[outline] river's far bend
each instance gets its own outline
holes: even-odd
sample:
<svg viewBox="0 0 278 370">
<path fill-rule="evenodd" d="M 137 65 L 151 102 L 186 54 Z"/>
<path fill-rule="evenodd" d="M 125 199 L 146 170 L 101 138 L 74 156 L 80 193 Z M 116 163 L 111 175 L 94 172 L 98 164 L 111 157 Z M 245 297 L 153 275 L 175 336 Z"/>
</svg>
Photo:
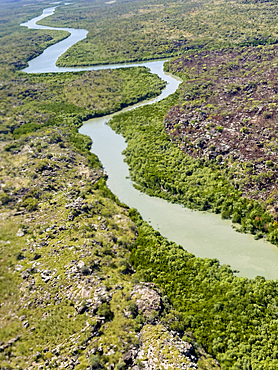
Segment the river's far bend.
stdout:
<svg viewBox="0 0 278 370">
<path fill-rule="evenodd" d="M 112 192 L 117 195 L 120 200 L 129 206 L 137 208 L 143 218 L 147 221 L 164 236 L 182 245 L 185 249 L 199 257 L 218 258 L 222 264 L 229 264 L 234 269 L 239 270 L 239 275 L 252 278 L 258 275 L 271 279 L 278 279 L 278 248 L 264 241 L 255 241 L 252 236 L 238 233 L 232 229 L 231 222 L 222 220 L 218 215 L 189 210 L 179 205 L 169 203 L 162 199 L 149 196 L 136 190 L 129 178 L 129 171 L 122 152 L 127 146 L 122 136 L 115 133 L 107 124 L 114 114 L 89 120 L 80 128 L 80 132 L 91 137 L 93 141 L 92 151 L 98 156 L 103 165 L 108 177 L 107 183 Z M 157 98 L 143 102 L 122 111 L 130 110 L 142 105 L 151 104 L 163 99 L 177 90 L 180 81 L 163 71 L 164 61 L 157 61 L 137 63 L 97 66 L 78 68 L 60 68 L 56 66 L 57 59 L 70 47 L 87 36 L 88 31 L 83 29 L 61 28 L 42 26 L 35 24 L 40 20 L 54 13 L 56 6 L 44 10 L 42 15 L 22 24 L 31 29 L 63 30 L 70 33 L 69 37 L 49 47 L 40 55 L 29 62 L 27 67 L 22 71 L 30 73 L 66 72 L 89 70 L 112 69 L 126 67 L 146 66 L 154 73 L 167 82 L 167 86 Z"/>
</svg>

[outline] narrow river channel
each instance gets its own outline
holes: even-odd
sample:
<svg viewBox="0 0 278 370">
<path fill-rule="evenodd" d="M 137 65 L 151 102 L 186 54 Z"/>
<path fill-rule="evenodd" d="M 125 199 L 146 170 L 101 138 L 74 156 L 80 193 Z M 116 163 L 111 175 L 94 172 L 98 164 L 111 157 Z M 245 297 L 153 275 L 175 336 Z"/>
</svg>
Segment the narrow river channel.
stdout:
<svg viewBox="0 0 278 370">
<path fill-rule="evenodd" d="M 91 137 L 93 141 L 92 152 L 98 156 L 108 176 L 107 185 L 118 198 L 130 207 L 136 208 L 142 216 L 148 222 L 165 237 L 182 245 L 185 249 L 199 257 L 218 258 L 221 263 L 230 265 L 234 270 L 239 270 L 238 275 L 252 278 L 258 275 L 271 279 L 278 279 L 278 248 L 262 240 L 256 241 L 249 235 L 237 233 L 232 227 L 230 221 L 222 220 L 219 215 L 189 210 L 180 205 L 169 203 L 162 199 L 149 196 L 136 190 L 129 178 L 129 170 L 121 152 L 126 148 L 126 143 L 122 136 L 115 133 L 107 124 L 114 114 L 89 120 L 80 128 L 80 132 Z M 122 111 L 126 111 L 147 104 L 152 104 L 165 98 L 177 90 L 180 83 L 179 80 L 163 71 L 164 61 L 158 61 L 128 64 L 110 65 L 76 68 L 60 68 L 56 66 L 56 60 L 71 46 L 82 39 L 86 38 L 88 31 L 81 29 L 47 27 L 35 24 L 40 20 L 54 13 L 56 6 L 44 10 L 42 15 L 22 24 L 31 29 L 39 29 L 62 30 L 70 33 L 69 37 L 49 47 L 39 56 L 30 61 L 28 67 L 22 71 L 30 73 L 68 72 L 87 70 L 111 69 L 127 67 L 145 66 L 150 69 L 150 72 L 158 75 L 167 82 L 167 86 L 157 98 L 143 102 Z"/>
</svg>

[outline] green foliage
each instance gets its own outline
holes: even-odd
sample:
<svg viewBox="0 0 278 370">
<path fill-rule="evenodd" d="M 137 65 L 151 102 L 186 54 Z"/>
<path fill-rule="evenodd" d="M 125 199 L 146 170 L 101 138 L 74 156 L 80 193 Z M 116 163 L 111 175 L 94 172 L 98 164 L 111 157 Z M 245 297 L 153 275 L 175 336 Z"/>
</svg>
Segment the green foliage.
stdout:
<svg viewBox="0 0 278 370">
<path fill-rule="evenodd" d="M 32 211 L 36 210 L 38 205 L 38 201 L 35 199 L 30 197 L 26 197 L 21 204 L 21 206 L 25 207 L 27 211 L 31 212 Z"/>
<path fill-rule="evenodd" d="M 13 368 L 42 365 L 51 368 L 60 366 L 59 360 L 79 357 L 79 369 L 106 367 L 107 363 L 122 366 L 121 354 L 136 343 L 136 332 L 142 328 L 144 318 L 137 314 L 136 305 L 126 301 L 132 285 L 129 273 L 129 248 L 135 237 L 135 228 L 115 197 L 107 188 L 98 171 L 99 163 L 96 157 L 88 152 L 91 142 L 76 131 L 84 119 L 114 111 L 133 103 L 158 94 L 165 85 L 145 69 L 26 76 L 15 71 L 49 45 L 67 35 L 54 31 L 31 31 L 20 28 L 18 24 L 41 10 L 41 4 L 33 3 L 16 3 L 7 4 L 0 31 L 4 41 L 1 56 L 1 137 L 8 142 L 3 153 L 3 175 L 5 185 L 1 200 L 4 211 L 1 221 L 1 273 L 0 286 L 2 327 L 0 341 L 6 343 L 20 333 L 21 340 L 0 354 L 2 366 Z M 179 312 L 178 316 L 166 313 L 163 321 L 174 329 L 192 331 L 206 348 L 220 360 L 223 369 L 277 369 L 277 284 L 259 277 L 254 280 L 234 277 L 231 270 L 217 261 L 197 258 L 164 239 L 141 219 L 137 211 L 132 208 L 128 213 L 139 226 L 139 235 L 133 249 L 131 259 L 137 271 L 133 281 L 145 278 L 161 286 Z M 89 38 L 67 52 L 60 64 L 75 64 L 145 59 L 179 54 L 187 50 L 235 44 L 260 44 L 277 42 L 277 25 L 272 16 L 276 4 L 185 2 L 117 2 L 113 5 L 81 0 L 65 10 L 61 6 L 53 19 L 61 17 L 59 25 L 67 22 L 90 29 Z M 262 237 L 266 232 L 273 243 L 278 243 L 278 228 L 262 204 L 242 198 L 240 190 L 233 187 L 228 178 L 230 174 L 221 171 L 218 165 L 184 155 L 165 133 L 162 121 L 169 108 L 179 100 L 177 94 L 166 102 L 115 118 L 112 124 L 124 133 L 131 143 L 126 152 L 134 181 L 149 193 L 202 210 L 210 209 L 241 224 L 242 229 Z M 91 274 L 94 284 L 104 280 L 108 290 L 115 288 L 111 301 L 100 306 L 96 314 L 106 318 L 106 324 L 96 324 L 89 309 L 85 314 L 75 312 L 84 302 L 83 294 L 90 285 Z M 212 90 L 212 81 L 194 86 L 191 90 L 182 90 L 194 106 L 203 104 Z M 242 92 L 255 91 L 259 85 L 250 83 L 245 90 L 231 85 L 226 92 L 233 97 Z M 92 349 L 89 339 L 93 331 L 99 329 L 96 347 Z M 126 307 L 136 319 L 121 316 L 121 307 Z M 43 272 L 49 269 L 54 272 L 49 281 L 43 280 Z M 264 118 L 271 121 L 274 107 L 269 106 Z M 206 102 L 206 109 L 211 113 L 217 109 L 217 105 Z M 214 125 L 221 135 L 225 133 L 224 126 Z M 89 342 L 89 365 L 84 350 Z M 251 109 L 257 102 L 247 95 Z M 207 63 L 202 63 L 201 69 L 204 73 L 209 69 Z M 188 145 L 200 148 L 203 142 L 199 141 Z M 81 207 L 73 208 L 76 200 L 81 198 Z M 20 315 L 27 316 L 29 323 L 21 322 Z M 257 21 L 261 18 L 261 31 L 257 31 Z M 238 63 L 231 63 L 227 68 L 236 69 Z M 80 268 L 75 265 L 83 259 L 85 264 Z M 79 171 L 80 163 L 89 176 Z M 269 169 L 273 169 L 273 161 L 265 164 Z M 51 351 L 58 344 L 60 354 Z M 111 342 L 117 351 L 111 355 Z M 271 178 L 274 174 L 270 171 L 264 175 Z M 101 356 L 96 349 L 101 347 L 103 352 Z M 249 171 L 253 168 L 246 165 L 244 170 Z M 275 147 L 274 139 L 269 149 Z"/>
<path fill-rule="evenodd" d="M 101 358 L 102 357 L 98 354 L 94 355 L 91 355 L 89 358 L 89 362 L 91 370 L 92 369 L 101 369 L 103 368 Z"/>
<path fill-rule="evenodd" d="M 15 139 L 27 134 L 31 134 L 42 128 L 46 127 L 66 124 L 72 127 L 80 127 L 83 121 L 93 117 L 111 113 L 142 100 L 150 98 L 159 94 L 166 84 L 157 76 L 152 74 L 144 67 L 132 68 L 134 69 L 109 70 L 73 73 L 26 75 L 17 72 L 2 77 L 0 93 L 0 105 L 3 115 L 3 120 L 0 132 L 4 141 L 11 132 Z M 73 141 L 80 142 L 80 138 L 74 137 Z"/>
<path fill-rule="evenodd" d="M 129 215 L 134 221 L 135 222 L 137 223 L 135 224 L 139 224 L 142 220 L 140 213 L 134 208 L 129 208 Z"/>
<path fill-rule="evenodd" d="M 152 229 L 147 223 L 137 224 L 139 234 L 133 249 L 131 259 L 139 275 L 143 275 L 146 280 L 158 284 L 181 315 L 179 323 L 183 330 L 193 332 L 199 342 L 203 344 L 206 350 L 214 355 L 219 361 L 223 370 L 244 368 L 261 369 L 275 369 L 278 365 L 276 349 L 276 337 L 278 332 L 277 309 L 277 300 L 278 286 L 277 281 L 268 281 L 261 277 L 251 280 L 234 276 L 230 268 L 220 265 L 216 259 L 203 259 L 195 257 L 173 243 L 169 242 Z M 137 222 L 136 216 L 133 220 Z"/>
<path fill-rule="evenodd" d="M 83 0 L 68 7 L 59 7 L 54 15 L 41 21 L 42 24 L 54 26 L 58 24 L 61 26 L 80 27 L 90 30 L 87 39 L 70 48 L 58 61 L 59 66 L 83 66 L 103 63 L 135 61 L 164 58 L 171 56 L 183 55 L 189 50 L 195 53 L 206 48 L 207 49 L 235 46 L 261 45 L 275 43 L 278 39 L 277 23 L 273 15 L 277 9 L 276 1 L 260 2 L 243 1 L 231 2 L 222 1 L 215 3 L 208 0 L 199 0 L 194 2 L 184 1 L 145 0 L 140 2 L 128 1 L 119 1 L 109 4 Z M 201 69 L 206 69 L 205 61 Z"/>
<path fill-rule="evenodd" d="M 0 201 L 2 205 L 7 205 L 12 199 L 11 197 L 4 193 L 2 194 L 0 194 Z"/>
<path fill-rule="evenodd" d="M 138 314 L 138 308 L 136 304 L 132 301 L 129 301 L 127 305 L 127 310 L 131 313 L 133 318 L 137 318 L 136 317 Z"/>
<path fill-rule="evenodd" d="M 120 201 L 115 194 L 113 194 L 111 190 L 107 187 L 106 183 L 106 179 L 108 179 L 103 176 L 94 184 L 94 189 L 99 190 L 100 190 L 102 195 L 112 200 L 119 205 L 123 207 L 127 207 L 124 203 L 120 202 Z"/>
<path fill-rule="evenodd" d="M 233 218 L 231 219 L 241 224 L 241 231 L 256 234 L 260 232 L 274 242 L 275 238 L 270 236 L 272 218 L 264 204 L 242 197 L 242 193 L 231 185 L 227 174 L 215 164 L 201 159 L 196 159 L 184 153 L 173 143 L 169 139 L 164 130 L 162 121 L 165 113 L 177 98 L 173 96 L 151 107 L 147 106 L 114 117 L 109 123 L 117 132 L 121 132 L 128 142 L 128 146 L 125 152 L 127 162 L 131 169 L 131 176 L 137 187 L 151 195 L 161 197 L 170 201 L 182 204 L 187 207 L 204 211 L 209 210 L 216 213 L 221 213 L 223 219 Z M 130 211 L 131 217 L 134 211 Z"/>
<path fill-rule="evenodd" d="M 91 149 L 92 141 L 90 137 L 86 136 L 81 134 L 76 131 L 74 131 L 70 137 L 70 142 L 74 144 L 74 146 L 82 152 L 85 152 L 90 150 Z"/>
<path fill-rule="evenodd" d="M 111 310 L 110 305 L 106 302 L 105 302 L 98 308 L 97 313 L 100 316 L 102 316 L 106 319 L 104 320 L 111 321 L 113 319 L 114 315 L 112 311 Z"/>
<path fill-rule="evenodd" d="M 122 362 L 118 364 L 117 363 L 116 368 L 118 370 L 122 370 L 126 369 L 126 364 Z"/>
<path fill-rule="evenodd" d="M 34 123 L 27 123 L 17 128 L 13 131 L 13 135 L 15 139 L 19 138 L 22 134 L 23 135 L 35 132 L 37 130 L 43 127 L 44 126 Z"/>
<path fill-rule="evenodd" d="M 224 128 L 223 126 L 216 126 L 216 130 L 220 132 L 222 132 Z"/>
</svg>

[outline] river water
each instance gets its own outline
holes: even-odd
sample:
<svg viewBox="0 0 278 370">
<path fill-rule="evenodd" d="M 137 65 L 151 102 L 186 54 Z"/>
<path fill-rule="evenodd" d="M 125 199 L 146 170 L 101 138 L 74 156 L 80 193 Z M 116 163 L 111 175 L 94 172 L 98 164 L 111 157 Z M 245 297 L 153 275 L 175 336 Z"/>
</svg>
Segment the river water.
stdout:
<svg viewBox="0 0 278 370">
<path fill-rule="evenodd" d="M 169 203 L 162 199 L 149 196 L 136 190 L 129 178 L 129 170 L 121 152 L 126 148 L 126 143 L 122 136 L 115 133 L 107 124 L 114 114 L 89 120 L 80 128 L 80 132 L 91 137 L 93 141 L 92 152 L 98 156 L 108 176 L 107 185 L 118 198 L 129 206 L 137 209 L 145 220 L 149 223 L 165 237 L 182 245 L 185 249 L 199 257 L 217 258 L 221 263 L 230 265 L 234 270 L 239 270 L 238 275 L 252 278 L 258 275 L 271 279 L 278 279 L 278 248 L 262 240 L 255 241 L 251 235 L 237 233 L 232 227 L 230 221 L 222 220 L 219 215 L 208 213 L 188 210 L 180 205 Z M 36 22 L 54 13 L 56 6 L 44 10 L 42 15 L 22 24 L 31 29 L 40 29 L 63 30 L 70 33 L 69 37 L 49 47 L 39 56 L 30 61 L 28 67 L 22 71 L 29 73 L 66 72 L 88 70 L 112 69 L 126 67 L 145 66 L 150 69 L 151 73 L 155 73 L 167 82 L 167 86 L 157 98 L 123 109 L 126 111 L 147 104 L 152 104 L 163 99 L 177 90 L 181 81 L 163 71 L 164 61 L 157 61 L 114 65 L 94 66 L 79 68 L 60 68 L 56 66 L 57 59 L 71 46 L 86 37 L 88 32 L 82 29 L 56 28 L 37 25 Z"/>
</svg>

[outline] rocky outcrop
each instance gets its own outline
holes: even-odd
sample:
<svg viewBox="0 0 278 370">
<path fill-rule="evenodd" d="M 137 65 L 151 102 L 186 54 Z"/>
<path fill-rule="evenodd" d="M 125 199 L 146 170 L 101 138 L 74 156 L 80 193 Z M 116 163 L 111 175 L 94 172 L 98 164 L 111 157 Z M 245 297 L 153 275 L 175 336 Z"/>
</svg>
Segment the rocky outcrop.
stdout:
<svg viewBox="0 0 278 370">
<path fill-rule="evenodd" d="M 167 362 L 179 365 L 190 363 L 189 349 L 182 339 L 168 331 L 165 324 L 161 325 L 162 317 L 170 312 L 159 289 L 153 284 L 143 282 L 133 284 L 135 272 L 130 265 L 130 250 L 136 236 L 135 226 L 128 216 L 128 211 L 117 204 L 99 190 L 92 189 L 92 177 L 83 174 L 85 167 L 92 174 L 81 155 L 72 151 L 65 141 L 62 147 L 55 140 L 57 129 L 48 129 L 48 136 L 25 139 L 26 143 L 20 146 L 16 154 L 4 153 L 7 158 L 5 164 L 14 163 L 14 168 L 7 170 L 5 182 L 11 183 L 10 174 L 17 173 L 24 188 L 13 193 L 16 211 L 13 203 L 7 204 L 7 222 L 6 233 L 11 238 L 0 246 L 7 249 L 8 260 L 3 270 L 7 287 L 12 277 L 11 294 L 0 303 L 3 326 L 15 328 L 13 332 L 4 334 L 0 347 L 0 362 L 3 368 L 14 368 L 19 367 L 29 370 L 42 369 L 70 369 L 87 370 L 91 368 L 113 369 L 118 368 L 126 369 L 137 368 L 160 369 L 160 362 L 166 369 Z M 43 178 L 37 174 L 34 168 L 43 168 Z M 95 173 L 94 181 L 99 179 L 100 173 Z M 56 176 L 52 176 L 51 168 L 55 168 Z M 159 341 L 160 351 L 155 347 Z M 33 139 L 33 145 L 26 145 Z M 77 170 L 82 167 L 82 174 Z M 28 182 L 31 175 L 33 180 Z"/>
<path fill-rule="evenodd" d="M 186 55 L 170 63 L 170 70 L 191 77 L 183 85 L 183 89 L 179 105 L 171 108 L 165 117 L 164 126 L 170 138 L 185 152 L 195 158 L 203 158 L 216 161 L 225 167 L 233 167 L 237 164 L 233 177 L 236 188 L 240 184 L 245 196 L 260 200 L 268 200 L 274 213 L 278 214 L 278 188 L 276 183 L 278 158 L 277 154 L 278 142 L 277 119 L 277 94 L 278 88 L 277 79 L 278 71 L 276 67 L 277 45 L 271 45 L 265 48 L 248 47 L 248 51 L 244 48 L 235 48 L 201 52 L 196 55 Z M 261 65 L 258 69 L 254 70 L 254 65 Z"/>
<path fill-rule="evenodd" d="M 136 285 L 135 285 L 132 291 L 131 296 L 132 300 L 136 303 L 139 312 L 143 314 L 146 319 L 150 320 L 156 311 L 158 313 L 162 311 L 163 307 L 162 308 L 161 294 L 155 289 L 155 285 L 151 283 L 141 283 Z"/>
<path fill-rule="evenodd" d="M 10 347 L 16 342 L 20 339 L 21 336 L 19 334 L 18 336 L 9 340 L 6 344 L 2 343 L 1 342 L 0 348 L 0 352 L 2 352 Z"/>
<path fill-rule="evenodd" d="M 180 337 L 177 332 L 168 330 L 165 326 L 161 324 L 154 325 L 147 324 L 142 329 L 139 335 L 139 347 L 131 349 L 123 355 L 122 359 L 129 369 L 136 370 L 142 369 L 151 370 L 174 369 L 197 369 L 198 358 L 192 345 Z"/>
</svg>

